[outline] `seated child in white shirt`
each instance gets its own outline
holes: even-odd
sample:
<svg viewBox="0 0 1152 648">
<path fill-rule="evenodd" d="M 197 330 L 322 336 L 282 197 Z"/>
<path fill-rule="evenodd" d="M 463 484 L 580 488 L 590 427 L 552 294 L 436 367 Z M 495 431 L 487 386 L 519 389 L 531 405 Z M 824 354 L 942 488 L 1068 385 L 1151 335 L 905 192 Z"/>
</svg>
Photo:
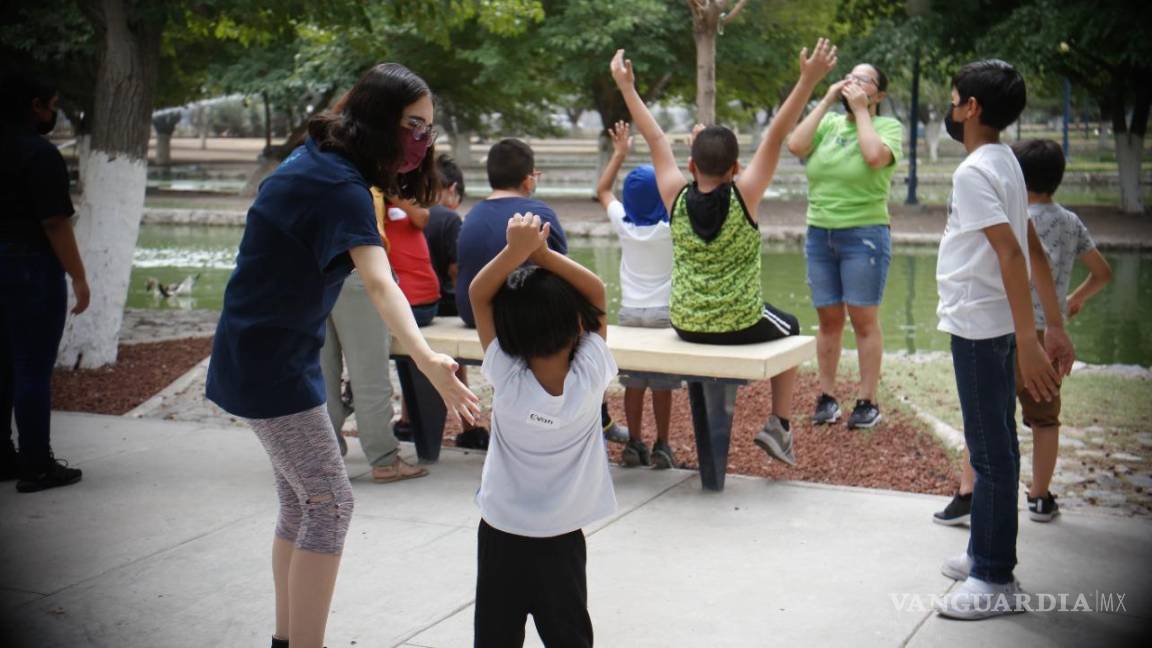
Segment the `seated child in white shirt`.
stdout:
<svg viewBox="0 0 1152 648">
<path fill-rule="evenodd" d="M 586 554 L 582 527 L 616 512 L 616 503 L 600 421 L 600 404 L 617 366 L 606 345 L 605 286 L 595 274 L 546 246 L 550 227 L 529 213 L 509 219 L 506 247 L 478 273 L 469 289 L 478 334 L 485 353 L 481 371 L 493 386 L 490 442 L 476 499 L 482 515 L 478 533 L 478 567 L 475 624 L 475 646 L 518 646 L 523 644 L 526 618 L 531 613 L 544 645 L 592 646 L 592 625 L 587 611 Z M 521 268 L 527 260 L 537 265 Z"/>
<path fill-rule="evenodd" d="M 628 173 L 623 183 L 622 200 L 617 200 L 611 189 L 631 147 L 630 126 L 622 120 L 609 129 L 614 151 L 597 184 L 597 196 L 619 238 L 621 249 L 620 277 L 621 299 L 618 317 L 620 325 L 650 328 L 670 328 L 669 303 L 672 279 L 673 251 L 669 217 L 659 191 L 654 168 L 650 165 L 638 166 Z M 630 438 L 622 454 L 623 466 L 650 466 L 659 470 L 675 466 L 674 454 L 668 442 L 671 413 L 672 390 L 680 388 L 680 380 L 666 377 L 622 374 L 619 381 L 625 388 L 625 412 Z M 653 415 L 657 430 L 657 439 L 650 452 L 643 442 L 642 427 L 645 389 L 651 389 Z"/>
</svg>

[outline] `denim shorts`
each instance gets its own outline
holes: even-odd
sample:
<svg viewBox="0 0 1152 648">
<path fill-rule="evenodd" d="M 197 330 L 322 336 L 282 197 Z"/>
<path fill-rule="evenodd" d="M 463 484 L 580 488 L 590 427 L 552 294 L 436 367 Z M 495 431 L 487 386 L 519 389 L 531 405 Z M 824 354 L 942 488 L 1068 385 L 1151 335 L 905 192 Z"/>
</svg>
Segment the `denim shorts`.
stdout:
<svg viewBox="0 0 1152 648">
<path fill-rule="evenodd" d="M 619 324 L 623 326 L 649 328 L 669 328 L 671 325 L 668 307 L 651 307 L 639 308 L 622 306 L 618 313 Z M 631 374 L 622 371 L 619 375 L 620 384 L 627 388 L 662 390 L 669 390 L 678 389 L 681 385 L 681 379 L 668 376 L 649 374 Z"/>
<path fill-rule="evenodd" d="M 889 225 L 876 225 L 841 229 L 828 229 L 812 226 L 808 227 L 806 240 L 807 278 L 814 307 L 821 308 L 843 303 L 853 306 L 876 306 L 881 303 L 891 258 L 891 238 Z"/>
</svg>

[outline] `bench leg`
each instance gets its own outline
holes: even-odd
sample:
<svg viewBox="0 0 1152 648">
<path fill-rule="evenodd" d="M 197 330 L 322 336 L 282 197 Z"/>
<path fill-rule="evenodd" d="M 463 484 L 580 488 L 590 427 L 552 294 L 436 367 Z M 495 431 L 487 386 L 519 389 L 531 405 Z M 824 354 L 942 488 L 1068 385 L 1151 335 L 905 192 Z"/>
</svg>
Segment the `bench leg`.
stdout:
<svg viewBox="0 0 1152 648">
<path fill-rule="evenodd" d="M 724 487 L 732 421 L 739 384 L 710 382 L 689 382 L 688 387 L 702 486 L 707 490 L 722 491 Z"/>
<path fill-rule="evenodd" d="M 413 438 L 419 459 L 423 463 L 433 463 L 437 461 L 440 453 L 446 416 L 446 409 L 439 394 L 425 376 L 415 366 L 412 360 L 396 358 L 396 366 L 404 399 L 413 433 Z"/>
</svg>

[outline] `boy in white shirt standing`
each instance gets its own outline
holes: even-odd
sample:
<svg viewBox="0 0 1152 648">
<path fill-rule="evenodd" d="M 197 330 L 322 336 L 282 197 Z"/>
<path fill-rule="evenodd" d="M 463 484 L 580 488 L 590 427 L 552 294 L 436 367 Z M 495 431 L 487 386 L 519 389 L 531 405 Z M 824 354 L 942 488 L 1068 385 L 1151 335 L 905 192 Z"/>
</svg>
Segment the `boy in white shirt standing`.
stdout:
<svg viewBox="0 0 1152 648">
<path fill-rule="evenodd" d="M 606 344 L 605 289 L 598 276 L 547 246 L 550 226 L 528 212 L 514 215 L 507 223 L 506 245 L 472 280 L 469 290 L 478 335 L 485 352 L 481 370 L 493 387 L 490 442 L 476 499 L 483 516 L 478 531 L 478 567 L 475 618 L 475 647 L 522 646 L 527 614 L 531 614 L 545 646 L 592 647 L 593 633 L 587 609 L 586 546 L 581 528 L 616 511 L 616 501 L 607 461 L 599 411 L 605 389 L 618 370 Z"/>
<path fill-rule="evenodd" d="M 597 196 L 619 238 L 621 249 L 620 277 L 621 301 L 618 315 L 619 325 L 649 328 L 670 328 L 669 304 L 673 261 L 672 239 L 669 218 L 658 188 L 654 168 L 650 165 L 637 166 L 625 178 L 621 200 L 616 199 L 611 189 L 631 147 L 630 126 L 622 120 L 609 129 L 614 151 L 597 184 Z M 622 453 L 623 464 L 629 467 L 650 465 L 658 470 L 674 467 L 675 457 L 668 442 L 670 425 L 672 390 L 680 388 L 680 381 L 672 378 L 621 374 L 620 381 L 625 388 L 625 413 L 630 438 Z M 642 429 L 644 394 L 646 389 L 651 389 L 653 415 L 657 430 L 657 439 L 650 452 L 643 442 Z"/>
<path fill-rule="evenodd" d="M 962 143 L 969 154 L 954 173 L 947 225 L 940 245 L 937 270 L 939 329 L 952 335 L 952 355 L 971 464 L 976 474 L 967 552 L 944 562 L 942 573 L 963 583 L 935 604 L 940 615 L 973 620 L 1022 610 L 1016 596 L 1022 591 L 1014 577 L 1020 460 L 1015 425 L 1015 378 L 1017 361 L 1023 386 L 1036 398 L 1050 401 L 1058 392 L 1059 380 L 1070 371 L 1075 354 L 1064 327 L 1048 261 L 1028 214 L 1028 196 L 1021 169 L 1011 149 L 1000 142 L 1000 133 L 1019 117 L 1026 103 L 1025 81 L 1011 65 L 996 59 L 967 64 L 953 76 L 952 107 L 944 119 L 949 135 Z M 1031 274 L 1048 322 L 1043 346 L 1037 336 L 1029 280 Z"/>
</svg>

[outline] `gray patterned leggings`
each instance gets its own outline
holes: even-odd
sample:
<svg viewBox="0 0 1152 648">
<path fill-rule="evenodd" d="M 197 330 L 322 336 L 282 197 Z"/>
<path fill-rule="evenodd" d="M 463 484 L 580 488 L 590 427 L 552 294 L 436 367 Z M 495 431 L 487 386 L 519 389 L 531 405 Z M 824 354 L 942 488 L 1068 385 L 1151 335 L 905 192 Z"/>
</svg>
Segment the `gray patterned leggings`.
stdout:
<svg viewBox="0 0 1152 648">
<path fill-rule="evenodd" d="M 326 408 L 321 405 L 311 409 L 285 416 L 266 419 L 248 419 L 250 424 L 271 459 L 280 506 L 276 530 L 277 537 L 294 543 L 298 549 L 325 554 L 341 554 L 353 510 L 353 497 L 348 476 Z"/>
</svg>

